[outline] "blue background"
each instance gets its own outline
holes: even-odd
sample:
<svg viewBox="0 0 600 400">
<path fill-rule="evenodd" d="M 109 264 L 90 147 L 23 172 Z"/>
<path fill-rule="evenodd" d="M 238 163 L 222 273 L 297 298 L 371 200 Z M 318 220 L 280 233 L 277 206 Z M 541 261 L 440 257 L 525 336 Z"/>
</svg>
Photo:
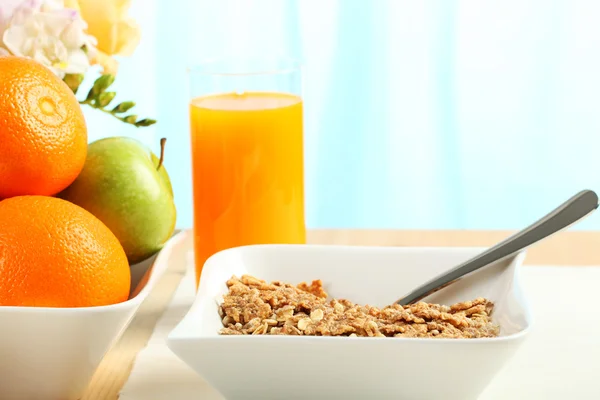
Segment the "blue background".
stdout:
<svg viewBox="0 0 600 400">
<path fill-rule="evenodd" d="M 135 137 L 157 151 L 159 138 L 168 137 L 166 165 L 173 180 L 179 214 L 178 227 L 191 227 L 192 212 L 188 112 L 188 82 L 185 68 L 204 58 L 227 54 L 286 55 L 301 59 L 305 66 L 304 74 L 306 114 L 306 193 L 307 223 L 310 228 L 488 229 L 515 229 L 528 224 L 579 190 L 598 188 L 600 165 L 598 150 L 600 143 L 600 26 L 597 22 L 600 3 L 592 1 L 443 1 L 359 0 L 301 1 L 275 0 L 235 1 L 133 0 L 131 13 L 143 30 L 143 40 L 133 56 L 121 60 L 116 86 L 119 100 L 136 100 L 138 116 L 158 118 L 157 126 L 137 130 L 86 108 L 91 140 L 116 134 Z M 588 218 L 575 229 L 600 229 L 600 218 Z"/>
</svg>

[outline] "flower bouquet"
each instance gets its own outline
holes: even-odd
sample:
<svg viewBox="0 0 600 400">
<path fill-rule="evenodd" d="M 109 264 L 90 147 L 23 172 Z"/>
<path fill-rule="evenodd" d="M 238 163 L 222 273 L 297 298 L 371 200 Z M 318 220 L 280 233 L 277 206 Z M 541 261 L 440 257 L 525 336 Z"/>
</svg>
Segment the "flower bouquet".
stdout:
<svg viewBox="0 0 600 400">
<path fill-rule="evenodd" d="M 149 126 L 157 122 L 151 118 L 139 119 L 136 115 L 127 113 L 136 105 L 131 100 L 112 105 L 116 92 L 108 90 L 114 81 L 118 66 L 115 56 L 127 56 L 132 54 L 140 39 L 140 31 L 137 25 L 127 14 L 130 2 L 121 0 L 1 0 L 0 5 L 0 55 L 12 55 L 31 58 L 47 67 L 66 83 L 77 96 L 80 86 L 91 67 L 96 65 L 101 68 L 102 74 L 95 82 L 85 97 L 78 99 L 80 103 L 104 112 L 126 123 L 139 127 Z"/>
</svg>

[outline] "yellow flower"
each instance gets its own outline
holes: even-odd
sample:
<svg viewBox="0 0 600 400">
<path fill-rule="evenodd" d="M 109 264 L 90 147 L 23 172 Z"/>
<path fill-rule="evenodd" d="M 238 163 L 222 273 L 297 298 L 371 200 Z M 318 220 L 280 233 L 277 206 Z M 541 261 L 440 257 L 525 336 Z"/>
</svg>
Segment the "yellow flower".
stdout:
<svg viewBox="0 0 600 400">
<path fill-rule="evenodd" d="M 119 63 L 112 57 L 115 55 L 128 56 L 132 54 L 140 41 L 140 29 L 136 22 L 126 14 L 130 6 L 130 0 L 64 0 L 65 7 L 76 9 L 80 12 L 83 19 L 88 25 L 87 33 L 97 38 L 97 53 L 91 62 L 102 65 L 104 72 L 115 74 Z"/>
</svg>

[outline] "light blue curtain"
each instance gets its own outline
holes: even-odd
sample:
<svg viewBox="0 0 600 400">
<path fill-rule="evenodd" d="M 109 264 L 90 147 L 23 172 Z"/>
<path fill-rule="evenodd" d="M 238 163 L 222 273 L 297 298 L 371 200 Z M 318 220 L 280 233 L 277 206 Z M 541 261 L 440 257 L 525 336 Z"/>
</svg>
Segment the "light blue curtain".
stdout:
<svg viewBox="0 0 600 400">
<path fill-rule="evenodd" d="M 302 59 L 305 64 L 307 225 L 312 228 L 333 227 L 428 229 L 514 229 L 529 223 L 583 187 L 599 189 L 600 177 L 600 24 L 600 3 L 592 0 L 557 1 L 537 0 L 472 1 L 334 0 L 169 0 L 134 1 L 132 12 L 143 28 L 143 41 L 133 57 L 122 60 L 117 86 L 121 97 L 137 98 L 141 114 L 157 117 L 159 124 L 147 130 L 135 130 L 111 123 L 87 109 L 93 137 L 121 134 L 137 137 L 156 149 L 159 137 L 168 137 L 167 166 L 174 183 L 180 227 L 190 227 L 192 213 L 186 67 L 203 58 L 228 53 L 283 54 Z M 600 218 L 589 218 L 576 229 L 600 229 Z"/>
</svg>

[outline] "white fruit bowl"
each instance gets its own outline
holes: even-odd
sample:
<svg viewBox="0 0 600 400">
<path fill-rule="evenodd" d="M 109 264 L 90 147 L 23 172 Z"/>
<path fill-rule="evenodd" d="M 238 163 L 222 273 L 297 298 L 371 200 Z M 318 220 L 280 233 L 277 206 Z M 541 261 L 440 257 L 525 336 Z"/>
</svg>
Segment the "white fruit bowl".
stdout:
<svg viewBox="0 0 600 400">
<path fill-rule="evenodd" d="M 293 283 L 321 279 L 331 297 L 346 298 L 356 303 L 384 306 L 392 303 L 411 289 L 477 253 L 480 249 L 452 248 L 403 248 L 291 245 L 262 245 L 236 248 L 220 252 L 209 259 L 203 269 L 199 291 L 189 312 L 168 337 L 167 344 L 172 351 L 204 378 L 228 400 L 247 399 L 394 399 L 463 400 L 476 399 L 521 344 L 529 331 L 530 315 L 519 285 L 517 271 L 524 258 L 522 253 L 489 269 L 466 278 L 429 297 L 425 301 L 447 304 L 484 297 L 496 302 L 492 318 L 501 325 L 501 335 L 496 338 L 472 339 L 371 338 L 248 335 L 220 336 L 217 331 L 222 327 L 215 301 L 228 291 L 224 282 L 233 275 L 249 274 L 268 281 L 277 280 Z"/>
<path fill-rule="evenodd" d="M 120 336 L 127 326 L 141 303 L 166 270 L 168 263 L 160 261 L 169 259 L 171 246 L 167 246 L 164 252 L 160 252 L 158 256 L 132 266 L 132 292 L 129 300 L 122 303 L 107 306 L 76 308 L 4 307 L 0 307 L 0 400 L 24 399 L 65 400 L 79 399 L 82 395 L 104 355 Z M 179 234 L 170 241 L 179 241 L 184 237 Z"/>
</svg>

